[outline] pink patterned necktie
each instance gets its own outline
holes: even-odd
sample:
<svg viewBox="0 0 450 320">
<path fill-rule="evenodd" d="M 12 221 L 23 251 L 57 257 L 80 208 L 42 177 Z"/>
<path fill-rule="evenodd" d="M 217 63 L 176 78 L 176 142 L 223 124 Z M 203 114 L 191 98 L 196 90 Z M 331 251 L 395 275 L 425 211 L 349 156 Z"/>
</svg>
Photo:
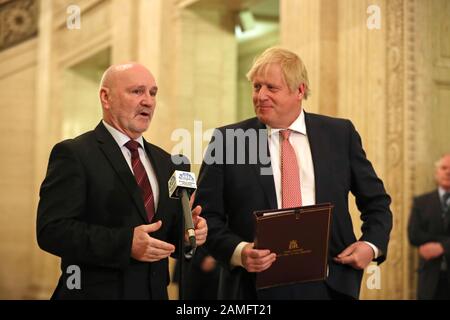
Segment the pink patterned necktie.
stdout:
<svg viewBox="0 0 450 320">
<path fill-rule="evenodd" d="M 300 182 L 299 169 L 297 159 L 293 148 L 289 141 L 289 137 L 291 132 L 290 130 L 280 130 L 281 146 L 281 178 L 282 208 L 298 207 L 302 205 L 302 201 L 300 187 Z"/>
<path fill-rule="evenodd" d="M 144 204 L 147 214 L 148 221 L 151 222 L 154 216 L 155 212 L 154 199 L 152 189 L 147 174 L 143 165 L 140 159 L 138 149 L 141 145 L 136 141 L 130 140 L 124 145 L 129 149 L 131 153 L 131 157 L 132 169 L 137 183 L 141 190 L 143 198 Z"/>
</svg>

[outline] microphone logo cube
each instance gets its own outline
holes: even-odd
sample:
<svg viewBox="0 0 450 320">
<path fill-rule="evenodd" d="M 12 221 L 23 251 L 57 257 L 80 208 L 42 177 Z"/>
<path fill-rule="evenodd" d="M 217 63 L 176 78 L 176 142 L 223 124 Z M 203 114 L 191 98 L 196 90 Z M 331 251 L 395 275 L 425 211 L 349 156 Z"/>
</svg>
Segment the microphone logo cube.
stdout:
<svg viewBox="0 0 450 320">
<path fill-rule="evenodd" d="M 195 174 L 191 172 L 182 171 L 176 170 L 168 181 L 169 193 L 170 198 L 179 198 L 179 190 L 183 188 L 188 190 L 189 194 L 196 190 L 197 186 L 196 185 L 196 181 Z"/>
</svg>

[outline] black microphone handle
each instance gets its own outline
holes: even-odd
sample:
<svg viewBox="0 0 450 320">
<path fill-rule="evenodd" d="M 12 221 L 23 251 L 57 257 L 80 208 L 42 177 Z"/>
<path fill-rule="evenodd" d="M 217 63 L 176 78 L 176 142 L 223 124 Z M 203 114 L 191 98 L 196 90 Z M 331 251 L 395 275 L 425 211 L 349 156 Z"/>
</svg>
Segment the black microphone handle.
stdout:
<svg viewBox="0 0 450 320">
<path fill-rule="evenodd" d="M 192 255 L 195 251 L 196 246 L 196 242 L 194 228 L 190 206 L 189 201 L 189 197 L 188 193 L 186 189 L 182 188 L 180 193 L 183 212 L 185 224 L 185 229 L 188 233 L 189 241 L 192 251 Z"/>
</svg>

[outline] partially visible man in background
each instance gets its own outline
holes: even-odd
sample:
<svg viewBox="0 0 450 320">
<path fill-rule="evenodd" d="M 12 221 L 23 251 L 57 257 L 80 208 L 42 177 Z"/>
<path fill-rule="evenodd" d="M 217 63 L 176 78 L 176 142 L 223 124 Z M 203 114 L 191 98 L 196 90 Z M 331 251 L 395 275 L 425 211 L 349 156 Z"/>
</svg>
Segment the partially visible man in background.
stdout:
<svg viewBox="0 0 450 320">
<path fill-rule="evenodd" d="M 446 300 L 450 299 L 450 200 L 450 152 L 441 157 L 436 163 L 435 177 L 438 188 L 432 192 L 419 196 L 414 199 L 409 224 L 408 231 L 409 239 L 412 245 L 417 246 L 420 257 L 418 275 L 418 299 L 425 299 Z"/>
</svg>

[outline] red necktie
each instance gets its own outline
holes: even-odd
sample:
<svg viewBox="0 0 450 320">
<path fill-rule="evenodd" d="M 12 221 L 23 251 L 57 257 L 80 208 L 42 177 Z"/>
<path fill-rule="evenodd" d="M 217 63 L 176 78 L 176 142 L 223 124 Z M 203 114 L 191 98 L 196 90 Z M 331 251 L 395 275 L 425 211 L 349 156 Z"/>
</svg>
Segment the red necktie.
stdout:
<svg viewBox="0 0 450 320">
<path fill-rule="evenodd" d="M 281 144 L 281 178 L 282 208 L 298 207 L 302 205 L 302 199 L 301 197 L 299 169 L 297 159 L 293 148 L 289 141 L 289 137 L 291 132 L 290 130 L 280 130 Z"/>
<path fill-rule="evenodd" d="M 141 147 L 139 143 L 133 140 L 129 140 L 125 145 L 131 152 L 131 158 L 132 168 L 136 181 L 142 192 L 143 199 L 145 208 L 147 213 L 148 221 L 151 222 L 153 217 L 155 213 L 154 201 L 152 189 L 147 174 L 143 165 L 140 159 L 139 154 L 138 148 Z"/>
</svg>

